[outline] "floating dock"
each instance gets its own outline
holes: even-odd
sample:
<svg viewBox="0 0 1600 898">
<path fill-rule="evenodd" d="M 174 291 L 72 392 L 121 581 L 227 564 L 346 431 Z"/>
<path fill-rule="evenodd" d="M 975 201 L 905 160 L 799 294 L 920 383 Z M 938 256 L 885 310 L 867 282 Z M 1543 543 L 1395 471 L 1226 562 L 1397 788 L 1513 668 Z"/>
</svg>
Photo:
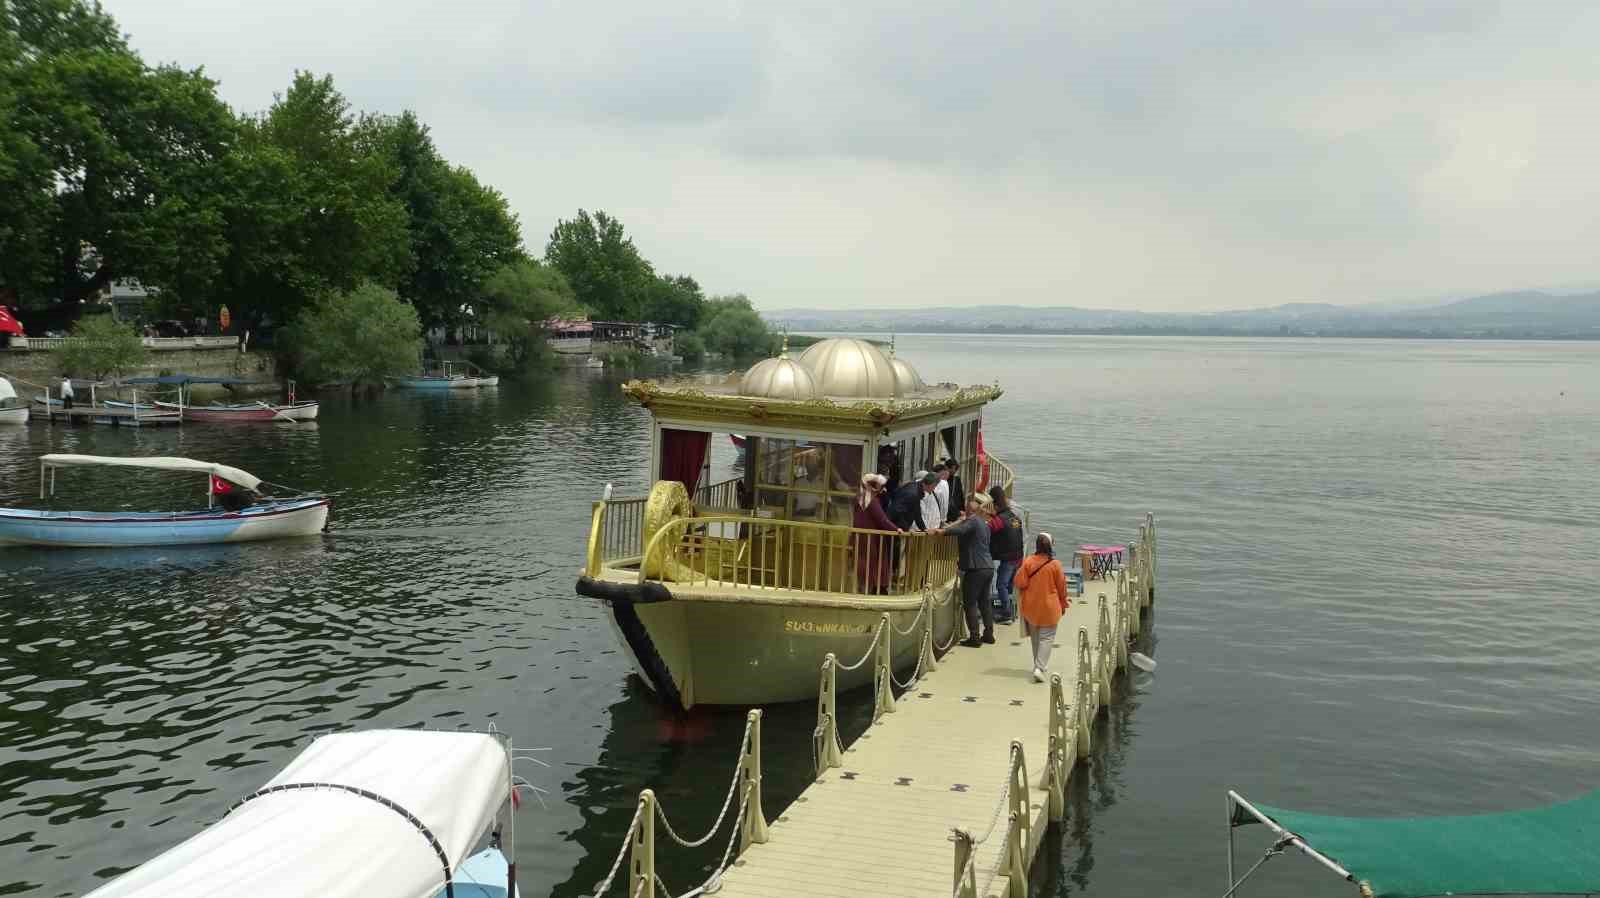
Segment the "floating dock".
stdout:
<svg viewBox="0 0 1600 898">
<path fill-rule="evenodd" d="M 118 426 L 169 426 L 182 424 L 181 413 L 174 411 L 150 410 L 137 410 L 130 408 L 114 408 L 102 406 L 78 406 L 68 409 L 53 405 L 48 407 L 35 402 L 30 409 L 30 421 L 43 419 L 50 424 L 59 422 L 73 424 L 85 422 Z"/>
<path fill-rule="evenodd" d="M 1088 755 L 1093 719 L 1113 699 L 1112 680 L 1129 660 L 1129 643 L 1143 628 L 1155 583 L 1155 519 L 1147 515 L 1129 568 L 1087 582 L 1058 627 L 1048 683 L 1032 680 L 1029 643 L 1018 625 L 996 632 L 996 645 L 954 649 L 934 661 L 929 630 L 922 631 L 923 656 L 897 700 L 888 682 L 901 683 L 887 667 L 889 639 L 919 638 L 915 625 L 902 633 L 883 620 L 862 662 L 876 664 L 874 722 L 848 749 L 838 750 L 832 689 L 834 671 L 855 664 L 828 656 L 821 666 L 815 781 L 770 825 L 760 811 L 760 711 L 751 711 L 734 781 L 713 832 L 719 828 L 736 796 L 739 808 L 722 865 L 702 889 L 718 888 L 719 898 L 899 896 L 971 898 L 1012 898 L 1026 894 L 1028 872 L 1049 823 L 1065 816 L 1067 785 L 1077 761 Z M 655 872 L 657 821 L 667 819 L 652 793 L 645 789 L 628 835 L 626 892 L 630 898 L 672 895 Z M 666 824 L 666 834 L 689 848 L 706 842 L 713 833 L 687 843 Z M 610 876 L 594 893 L 604 896 L 620 870 L 622 853 Z"/>
</svg>

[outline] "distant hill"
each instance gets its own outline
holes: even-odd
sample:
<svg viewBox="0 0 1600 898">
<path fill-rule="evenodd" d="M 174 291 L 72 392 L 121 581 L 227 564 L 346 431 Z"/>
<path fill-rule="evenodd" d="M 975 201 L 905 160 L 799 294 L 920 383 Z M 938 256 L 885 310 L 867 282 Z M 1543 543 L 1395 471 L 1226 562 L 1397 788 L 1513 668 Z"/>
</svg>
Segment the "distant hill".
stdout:
<svg viewBox="0 0 1600 898">
<path fill-rule="evenodd" d="M 1097 309 L 1069 306 L 1029 307 L 1010 305 L 908 309 L 783 310 L 767 314 L 768 320 L 796 331 L 841 330 L 864 332 L 1017 332 L 1374 337 L 1508 338 L 1600 339 L 1600 291 L 1567 295 L 1522 291 L 1479 296 L 1436 305 L 1339 305 L 1323 303 L 1288 303 L 1271 307 L 1206 313 L 1159 313 Z"/>
</svg>

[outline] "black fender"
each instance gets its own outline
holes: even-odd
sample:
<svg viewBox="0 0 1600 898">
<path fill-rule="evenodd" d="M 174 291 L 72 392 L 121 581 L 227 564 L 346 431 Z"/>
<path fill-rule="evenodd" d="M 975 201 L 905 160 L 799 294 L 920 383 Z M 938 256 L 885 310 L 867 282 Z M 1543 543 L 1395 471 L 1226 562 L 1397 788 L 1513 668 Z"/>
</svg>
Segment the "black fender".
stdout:
<svg viewBox="0 0 1600 898">
<path fill-rule="evenodd" d="M 606 601 L 625 640 L 657 695 L 676 710 L 687 710 L 670 671 L 654 645 L 635 608 L 636 604 L 650 604 L 673 601 L 671 593 L 662 583 L 651 581 L 640 583 L 621 583 L 600 581 L 583 574 L 577 581 L 576 590 L 580 595 Z"/>
</svg>

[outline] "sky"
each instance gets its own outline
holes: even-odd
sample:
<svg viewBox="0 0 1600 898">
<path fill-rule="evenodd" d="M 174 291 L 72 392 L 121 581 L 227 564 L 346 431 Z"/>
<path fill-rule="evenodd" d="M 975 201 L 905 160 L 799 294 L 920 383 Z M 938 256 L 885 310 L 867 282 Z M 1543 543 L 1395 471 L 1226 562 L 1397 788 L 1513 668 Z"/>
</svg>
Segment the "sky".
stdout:
<svg viewBox="0 0 1600 898">
<path fill-rule="evenodd" d="M 1512 3 L 1369 0 L 1234 3 L 1076 0 L 882 3 L 437 0 L 102 0 L 147 60 L 204 68 L 235 110 L 264 110 L 297 69 L 330 75 L 358 110 L 418 113 L 447 157 L 505 193 L 537 255 L 556 221 L 584 207 L 617 215 L 659 273 L 692 274 L 709 293 L 744 292 L 763 310 L 1009 304 L 1194 312 L 1298 302 L 1370 303 L 1600 281 L 1600 214 L 1593 160 L 1600 159 L 1600 3 L 1545 0 Z"/>
</svg>

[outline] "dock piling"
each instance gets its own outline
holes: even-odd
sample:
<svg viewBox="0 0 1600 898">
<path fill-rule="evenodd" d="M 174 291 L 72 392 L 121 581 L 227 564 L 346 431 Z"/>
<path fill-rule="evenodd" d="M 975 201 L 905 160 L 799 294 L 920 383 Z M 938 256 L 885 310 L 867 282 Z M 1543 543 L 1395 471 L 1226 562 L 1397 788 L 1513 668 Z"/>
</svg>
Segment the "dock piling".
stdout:
<svg viewBox="0 0 1600 898">
<path fill-rule="evenodd" d="M 813 736 L 814 771 L 815 777 L 820 779 L 827 770 L 842 766 L 842 749 L 838 738 L 836 708 L 836 656 L 832 653 L 827 653 L 821 668 L 818 698 L 818 721 Z"/>
<path fill-rule="evenodd" d="M 750 734 L 741 754 L 741 788 L 746 792 L 740 824 L 739 850 L 742 855 L 751 843 L 766 843 L 769 837 L 768 826 L 762 806 L 761 720 L 763 712 L 759 709 L 751 709 L 747 716 Z"/>
<path fill-rule="evenodd" d="M 656 877 L 655 870 L 655 822 L 657 814 L 657 803 L 652 789 L 643 789 L 639 797 L 638 822 L 632 834 L 629 861 L 629 898 L 654 898 Z"/>
</svg>

